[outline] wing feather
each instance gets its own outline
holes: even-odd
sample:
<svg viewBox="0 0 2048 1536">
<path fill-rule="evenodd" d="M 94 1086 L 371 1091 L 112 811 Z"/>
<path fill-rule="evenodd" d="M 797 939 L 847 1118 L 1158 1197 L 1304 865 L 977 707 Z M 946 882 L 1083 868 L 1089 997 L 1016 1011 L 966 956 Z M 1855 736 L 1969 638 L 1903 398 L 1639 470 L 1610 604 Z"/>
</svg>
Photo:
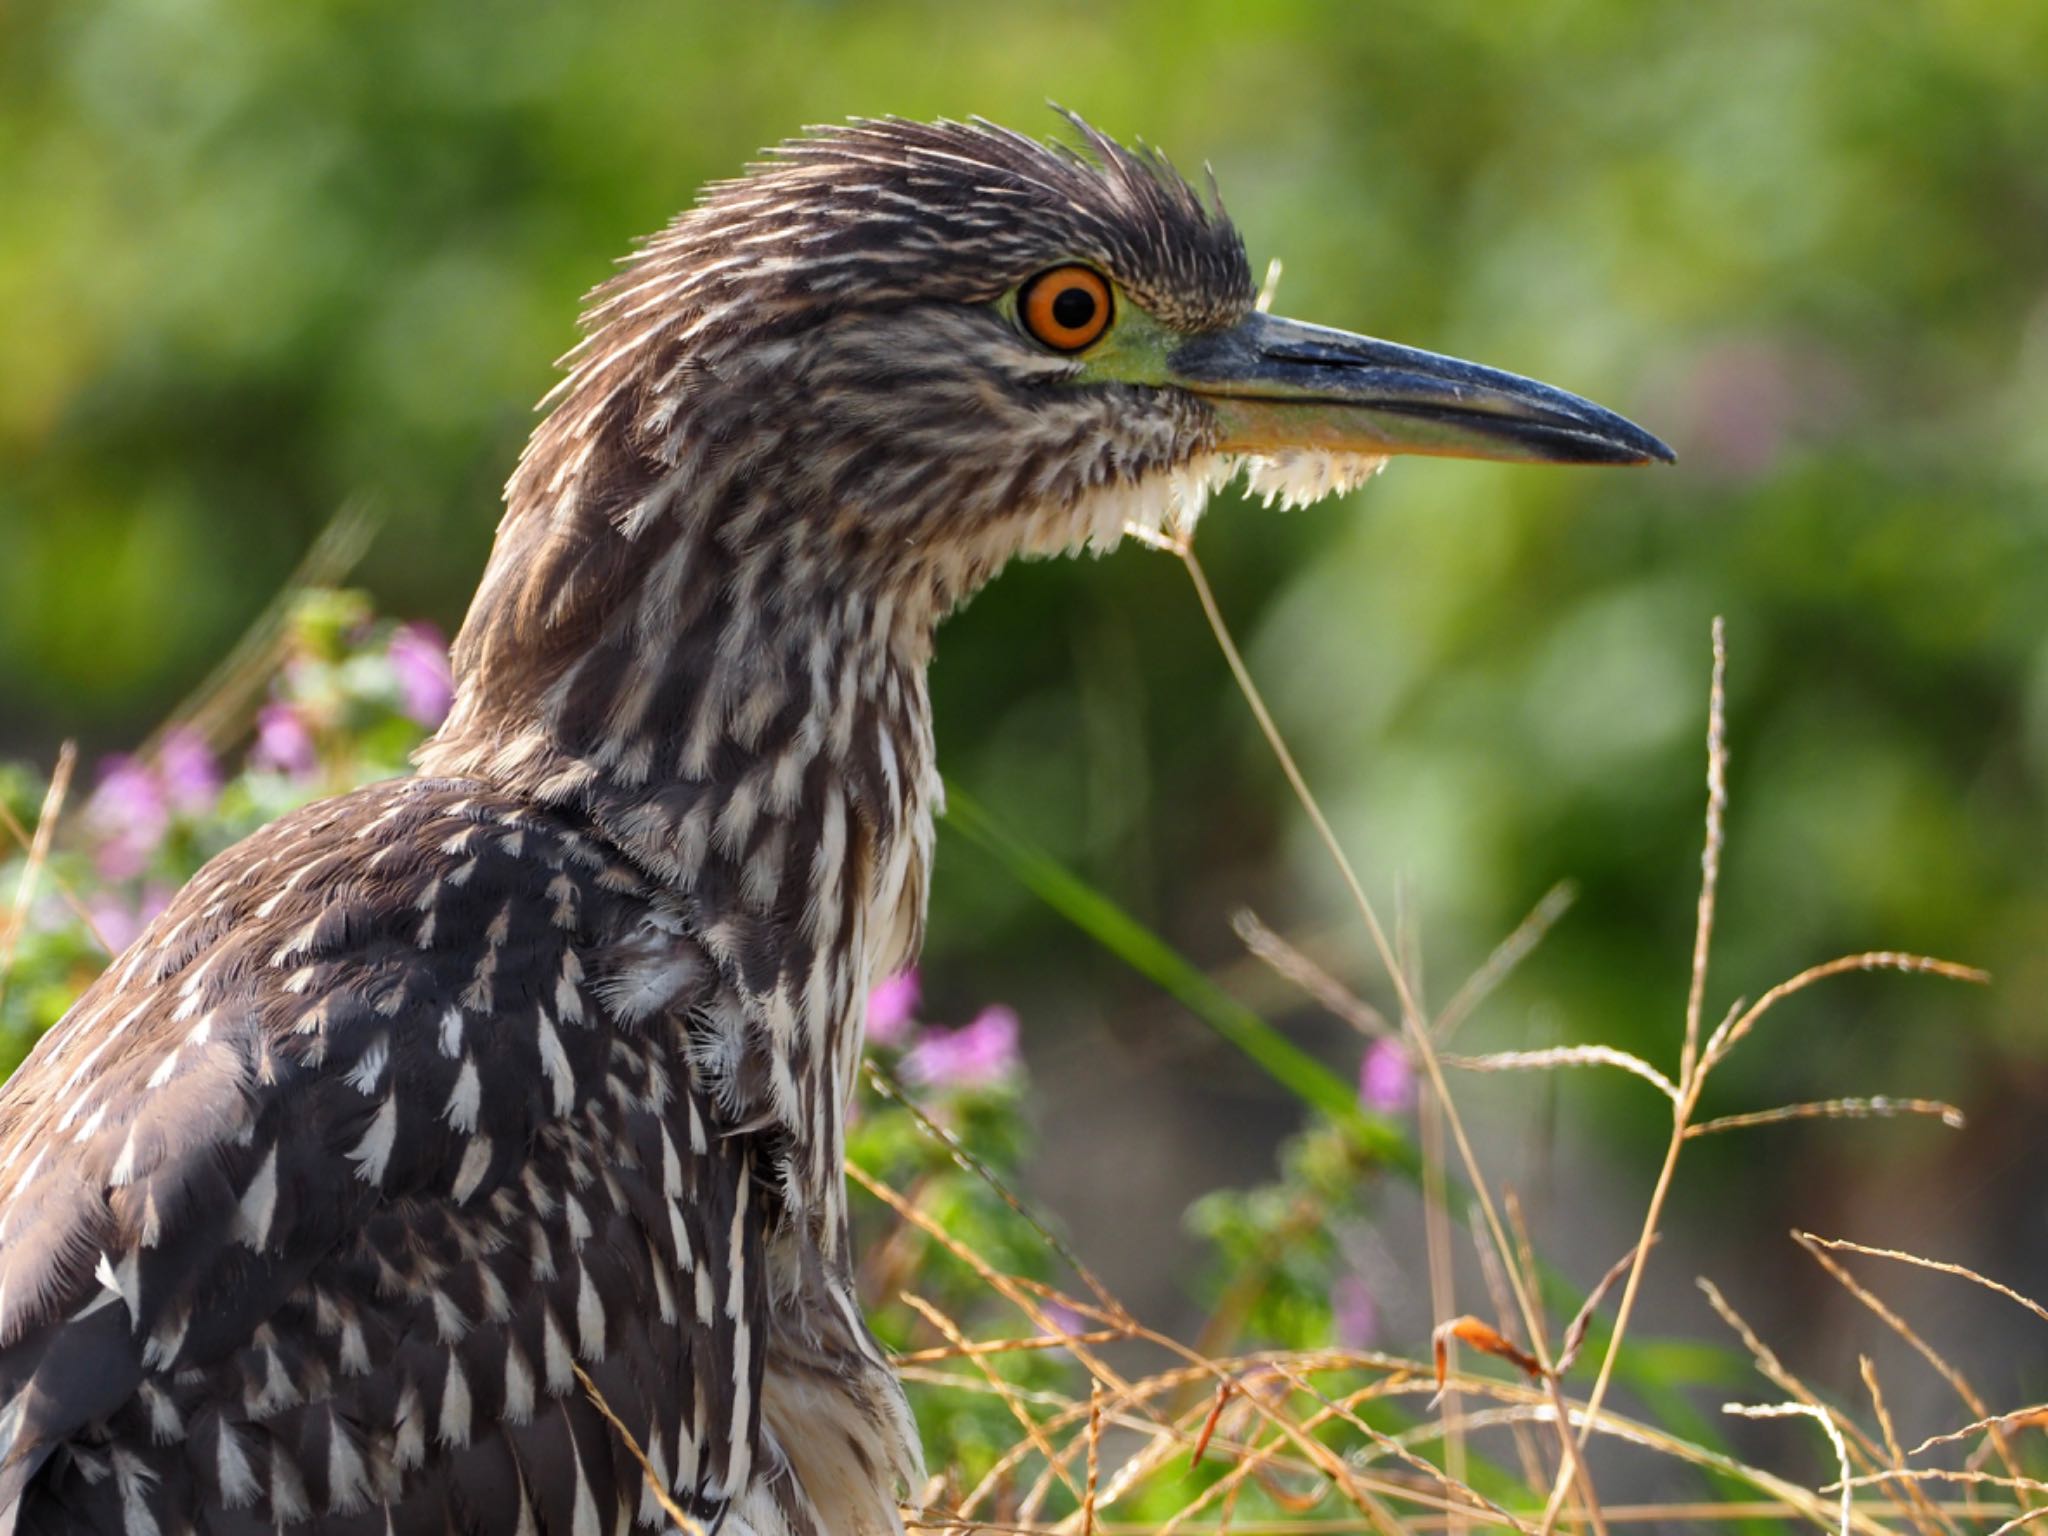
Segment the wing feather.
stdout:
<svg viewBox="0 0 2048 1536">
<path fill-rule="evenodd" d="M 578 829 L 460 782 L 404 780 L 321 805 L 271 826 L 213 862 L 32 1053 L 0 1097 L 0 1530 L 125 1529 L 134 1509 L 153 1510 L 163 1530 L 263 1528 L 318 1518 L 323 1529 L 605 1531 L 655 1515 L 639 1466 L 576 1380 L 580 1365 L 624 1424 L 643 1426 L 678 1499 L 710 1525 L 748 1482 L 758 1442 L 767 1312 L 756 1138 L 705 1132 L 719 1112 L 692 1077 L 692 1020 L 715 1002 L 716 973 L 669 919 L 649 926 L 659 896 Z M 662 1004 L 621 1019 L 604 999 L 626 994 L 607 957 L 669 945 Z"/>
</svg>

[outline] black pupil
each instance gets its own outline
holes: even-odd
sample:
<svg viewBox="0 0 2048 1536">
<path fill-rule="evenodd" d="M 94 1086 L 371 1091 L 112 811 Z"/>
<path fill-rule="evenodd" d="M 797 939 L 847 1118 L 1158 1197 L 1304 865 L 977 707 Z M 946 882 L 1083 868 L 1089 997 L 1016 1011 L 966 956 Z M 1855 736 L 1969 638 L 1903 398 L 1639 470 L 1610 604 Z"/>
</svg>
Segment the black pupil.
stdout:
<svg viewBox="0 0 2048 1536">
<path fill-rule="evenodd" d="M 1065 288 L 1054 297 L 1051 307 L 1052 318 L 1061 327 L 1068 330 L 1081 330 L 1093 321 L 1097 312 L 1097 301 L 1094 295 L 1079 285 Z"/>
</svg>

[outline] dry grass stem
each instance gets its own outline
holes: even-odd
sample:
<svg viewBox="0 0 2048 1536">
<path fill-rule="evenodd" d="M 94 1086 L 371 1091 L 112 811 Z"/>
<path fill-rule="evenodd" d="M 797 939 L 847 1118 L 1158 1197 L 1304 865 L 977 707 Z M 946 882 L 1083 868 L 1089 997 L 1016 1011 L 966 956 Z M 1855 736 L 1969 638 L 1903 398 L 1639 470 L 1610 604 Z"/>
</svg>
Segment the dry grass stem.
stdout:
<svg viewBox="0 0 2048 1536">
<path fill-rule="evenodd" d="M 1087 1435 L 1086 1487 L 1082 1508 L 1082 1536 L 1094 1536 L 1096 1516 L 1096 1501 L 1100 1480 L 1101 1392 L 1100 1383 L 1094 1383 L 1091 1390 Z"/>
<path fill-rule="evenodd" d="M 1255 957 L 1315 1000 L 1321 1007 L 1370 1038 L 1399 1039 L 1399 1028 L 1268 926 L 1249 908 L 1240 908 L 1232 917 L 1233 930 Z"/>
<path fill-rule="evenodd" d="M 1566 1331 L 1561 1352 L 1555 1367 L 1556 1375 L 1561 1376 L 1570 1370 L 1582 1346 L 1592 1318 L 1615 1283 L 1634 1265 L 1638 1250 L 1632 1248 L 1609 1268 L 1588 1294 Z"/>
<path fill-rule="evenodd" d="M 1743 1343 L 1759 1373 L 1791 1398 L 1820 1412 L 1834 1414 L 1807 1385 L 1784 1365 L 1710 1280 L 1700 1276 L 1696 1282 L 1715 1312 Z M 1868 1468 L 1881 1468 L 1888 1464 L 1878 1445 L 1852 1420 L 1842 1417 L 1837 1421 L 1852 1443 L 1858 1464 Z"/>
<path fill-rule="evenodd" d="M 1716 910 L 1727 804 L 1726 685 L 1726 647 L 1725 620 L 1717 615 L 1710 626 L 1712 659 L 1707 736 L 1707 802 L 1694 942 L 1679 1073 L 1680 1081 L 1690 1081 L 1695 1069 Z"/>
<path fill-rule="evenodd" d="M 76 760 L 76 743 L 67 740 L 61 747 L 44 798 L 17 887 L 14 904 L 0 933 L 0 998 L 4 995 L 20 938 L 27 926 L 36 892 L 64 806 Z"/>
<path fill-rule="evenodd" d="M 1724 621 L 1717 615 L 1711 629 L 1712 668 L 1707 725 L 1707 808 L 1695 933 L 1673 1131 L 1655 1181 L 1617 1308 L 1615 1323 L 1587 1400 L 1587 1418 L 1578 1438 L 1582 1449 L 1604 1402 L 1633 1313 L 1649 1248 L 1656 1235 L 1685 1139 L 1684 1133 L 1706 1074 L 1705 1062 L 1696 1050 L 1716 908 L 1727 795 L 1725 710 L 1726 652 Z M 1544 1536 L 1552 1531 L 1566 1490 L 1562 1472 L 1550 1491 L 1541 1528 Z"/>
<path fill-rule="evenodd" d="M 2020 1409 L 1978 1420 L 1954 1430 L 1928 1437 L 1905 1453 L 1906 1457 L 1917 1456 L 1933 1448 L 1962 1442 L 1995 1428 L 2002 1430 L 2032 1427 L 2048 1429 L 2048 1403 Z"/>
<path fill-rule="evenodd" d="M 1991 976 L 1981 969 L 1918 954 L 1889 951 L 1876 951 L 1841 957 L 1810 968 L 1768 990 L 1756 1003 L 1725 1021 L 1709 1040 L 1704 1059 L 1707 1066 L 1720 1062 L 1747 1035 L 1757 1021 L 1778 1002 L 1825 979 L 1854 972 L 1885 970 L 1911 974 L 1929 974 L 1973 984 L 1987 984 Z"/>
<path fill-rule="evenodd" d="M 1910 1115 L 1935 1117 L 1951 1129 L 1965 1129 L 1966 1121 L 1961 1109 L 1941 1101 L 1922 1099 L 1895 1099 L 1883 1095 L 1834 1099 L 1786 1105 L 1767 1110 L 1725 1116 L 1690 1125 L 1685 1133 L 1692 1138 L 1732 1130 L 1805 1119 L 1854 1119 L 1887 1118 Z"/>
<path fill-rule="evenodd" d="M 152 757 L 169 731 L 182 727 L 196 732 L 216 752 L 222 751 L 247 729 L 261 699 L 284 659 L 290 621 L 300 599 L 309 592 L 341 587 L 369 549 L 382 519 L 364 502 L 351 501 L 340 506 L 268 604 L 224 658 L 170 714 L 140 750 L 144 757 Z"/>
<path fill-rule="evenodd" d="M 1607 1506 L 1610 1524 L 1655 1526 L 1667 1529 L 1804 1518 L 1805 1509 L 1781 1501 L 1762 1499 L 1719 1502 L 1674 1502 Z M 1192 1524 L 1174 1528 L 1178 1536 L 1355 1536 L 1376 1527 L 1358 1520 L 1271 1518 L 1240 1523 Z M 930 1513 L 905 1517 L 906 1530 L 956 1532 L 963 1536 L 1055 1536 L 1050 1526 L 960 1518 Z M 1147 1523 L 1103 1521 L 1097 1524 L 1097 1536 L 1165 1536 L 1165 1529 Z M 1404 1517 L 1403 1532 L 1446 1530 L 1450 1515 L 1424 1513 Z M 1993 1536 L 2048 1515 L 2046 1508 L 1985 1533 Z M 1883 1526 L 1869 1527 L 1881 1533 Z"/>
<path fill-rule="evenodd" d="M 1126 1336 L 1119 1330 L 1105 1328 L 1071 1335 L 971 1340 L 959 1347 L 947 1345 L 906 1352 L 895 1357 L 899 1364 L 927 1364 L 948 1360 L 1066 1349 L 1072 1341 L 1090 1344 L 1114 1342 Z"/>
<path fill-rule="evenodd" d="M 1353 1411 L 1330 1400 L 1296 1371 L 1283 1366 L 1279 1370 L 1297 1389 L 1418 1473 L 1441 1484 L 1453 1506 L 1469 1501 L 1474 1510 L 1484 1510 L 1514 1531 L 1525 1531 L 1526 1527 L 1510 1512 L 1442 1469 L 1415 1454 L 1389 1435 L 1366 1422 Z"/>
<path fill-rule="evenodd" d="M 619 1418 L 582 1365 L 572 1360 L 571 1369 L 589 1399 L 620 1439 L 634 1460 L 641 1468 L 646 1485 L 665 1515 L 681 1530 L 691 1536 L 710 1536 L 705 1526 L 676 1503 L 633 1434 Z"/>
<path fill-rule="evenodd" d="M 1231 672 L 1280 768 L 1343 880 L 1364 923 L 1376 953 L 1399 998 L 1403 1034 L 1416 1061 L 1423 1070 L 1492 1237 L 1503 1252 L 1508 1244 L 1491 1193 L 1451 1096 L 1419 1002 L 1376 911 L 1327 818 L 1300 771 L 1227 627 L 1201 564 L 1190 545 L 1183 540 L 1173 547 L 1189 576 L 1206 619 Z M 1536 1335 L 1537 1303 L 1519 1276 L 1509 1272 L 1518 1308 L 1531 1338 Z"/>
<path fill-rule="evenodd" d="M 1803 1402 L 1765 1405 L 1723 1404 L 1722 1411 L 1727 1414 L 1752 1419 L 1807 1417 L 1819 1423 L 1833 1448 L 1841 1474 L 1840 1487 L 1839 1529 L 1842 1536 L 1849 1536 L 1853 1520 L 1853 1500 L 1847 1448 L 1833 1416 L 1825 1410 Z"/>
<path fill-rule="evenodd" d="M 1255 301 L 1255 309 L 1262 314 L 1268 312 L 1277 294 L 1277 289 L 1284 272 L 1283 262 L 1276 256 L 1269 259 L 1268 265 Z"/>
<path fill-rule="evenodd" d="M 46 868 L 45 873 L 53 889 L 102 954 L 111 959 L 115 951 L 89 909 L 66 881 L 53 870 Z M 0 826 L 23 852 L 33 858 L 34 838 L 4 803 L 0 801 Z"/>
<path fill-rule="evenodd" d="M 1059 1257 L 1112 1315 L 1109 1321 L 1124 1321 L 1121 1306 L 1080 1257 L 1021 1201 L 997 1176 L 946 1127 L 930 1116 L 893 1078 L 871 1059 L 865 1063 L 868 1078 L 879 1095 L 906 1108 L 923 1132 L 944 1145 L 958 1166 L 977 1177 Z"/>
<path fill-rule="evenodd" d="M 985 1183 L 1078 1278 L 1086 1299 L 992 1263 L 926 1210 L 923 1184 L 907 1197 L 855 1165 L 848 1175 L 897 1217 L 892 1243 L 914 1262 L 921 1240 L 949 1254 L 1038 1334 L 1037 1338 L 972 1340 L 959 1307 L 904 1297 L 942 1342 L 899 1357 L 904 1379 L 999 1404 L 1020 1429 L 952 1511 L 912 1513 L 909 1529 L 1056 1536 L 1328 1536 L 1484 1529 L 1549 1531 L 1566 1518 L 1597 1535 L 1636 1524 L 1696 1527 L 1743 1519 L 1795 1519 L 1864 1536 L 1910 1528 L 1923 1536 L 1959 1536 L 1964 1521 L 2030 1522 L 2033 1488 L 2002 1446 L 2013 1416 L 1994 1421 L 1967 1396 L 1980 1422 L 1920 1448 L 1988 1436 L 2006 1457 L 2001 1473 L 1956 1478 L 1967 1501 L 1930 1498 L 1938 1477 L 1909 1469 L 1873 1369 L 1864 1364 L 1877 1432 L 1822 1403 L 1705 1281 L 1706 1294 L 1785 1402 L 1728 1409 L 1747 1418 L 1813 1418 L 1828 1437 L 1840 1475 L 1821 1492 L 1604 1406 L 1685 1142 L 1698 1135 L 1793 1120 L 1921 1114 L 1955 1118 L 1954 1107 L 1924 1099 L 1844 1098 L 1700 1120 L 1695 1115 L 1711 1071 L 1775 1003 L 1825 977 L 1856 969 L 1916 970 L 1975 980 L 1979 971 L 1884 950 L 1817 965 L 1703 1027 L 1726 811 L 1725 634 L 1716 624 L 1708 728 L 1708 821 L 1684 1035 L 1675 1078 L 1642 1057 L 1599 1043 L 1461 1057 L 1437 1048 L 1565 911 L 1569 890 L 1551 891 L 1432 1021 L 1427 1012 L 1407 902 L 1386 929 L 1280 734 L 1224 624 L 1200 564 L 1183 541 L 1154 539 L 1181 558 L 1224 657 L 1284 775 L 1345 883 L 1399 1006 L 1383 1014 L 1248 911 L 1234 922 L 1252 957 L 1366 1036 L 1399 1038 L 1427 1089 L 1417 1110 L 1437 1359 L 1428 1363 L 1364 1349 L 1225 1352 L 1296 1238 L 1322 1229 L 1334 1215 L 1323 1194 L 1298 1192 L 1263 1237 L 1281 1250 L 1235 1276 L 1195 1349 L 1142 1325 L 1010 1190 L 882 1073 L 873 1079 L 967 1170 Z M 1444 1078 L 1445 1065 L 1486 1072 L 1612 1066 L 1652 1084 L 1672 1107 L 1672 1131 L 1633 1248 L 1608 1267 L 1560 1334 L 1542 1312 L 1536 1253 L 1512 1189 L 1491 1194 Z M 1586 1455 L 1594 1436 L 1632 1454 L 1650 1453 L 1739 1484 L 1755 1498 L 1602 1507 Z M 1491 1321 L 1456 1313 L 1447 1181 L 1453 1166 L 1470 1182 L 1473 1240 L 1494 1312 Z M 997 1370 L 1001 1355 L 1065 1350 L 1087 1387 L 1026 1388 Z M 1576 1402 L 1562 1383 L 1611 1297 L 1615 1320 L 1590 1391 Z M 1475 1458 L 1511 1444 L 1530 1506 L 1462 1467 L 1468 1438 Z M 1966 1395 L 1968 1384 L 1866 1292 L 1859 1295 Z M 1458 1343 L 1509 1362 L 1514 1375 L 1461 1371 L 1451 1352 Z M 1812 1240 L 1812 1245 L 1893 1258 L 1912 1256 Z M 1960 1267 L 1915 1261 L 1991 1285 Z M 1555 1466 L 1541 1442 L 1558 1435 Z"/>
<path fill-rule="evenodd" d="M 1890 1260 L 1967 1280 L 2011 1301 L 2029 1311 L 2042 1320 L 2048 1322 L 2048 1308 L 2011 1288 L 1963 1265 L 1923 1257 L 1899 1250 L 1869 1246 L 1848 1240 L 1823 1238 L 1809 1232 L 1795 1231 L 1793 1237 L 1805 1246 Z"/>
<path fill-rule="evenodd" d="M 1005 1381 L 980 1354 L 968 1357 L 1008 1407 L 1030 1441 L 1076 1497 L 1082 1496 L 1066 1472 L 1055 1450 L 1011 1384 Z M 921 1296 L 906 1292 L 899 1298 L 935 1328 L 957 1349 L 966 1350 L 969 1343 L 957 1325 L 936 1306 Z M 1091 1433 L 1100 1433 L 1100 1406 L 1098 1397 L 1091 1413 Z M 1091 1511 L 1094 1488 L 1092 1479 L 1093 1447 L 1091 1443 L 1091 1479 L 1088 1495 Z"/>
<path fill-rule="evenodd" d="M 1794 1230 L 1793 1237 L 1829 1275 L 1915 1351 L 1947 1383 L 1978 1421 L 1985 1421 L 1985 1433 L 2010 1477 L 2019 1478 L 2019 1467 L 2011 1445 L 1984 1402 L 1965 1376 L 1943 1357 L 1922 1336 L 1830 1256 L 1819 1240 Z"/>
<path fill-rule="evenodd" d="M 1866 1355 L 1859 1355 L 1859 1370 L 1878 1422 L 1889 1468 L 1902 1469 L 1906 1459 L 1872 1360 Z M 1957 1529 L 1931 1502 L 1920 1485 L 1912 1480 L 1900 1480 L 1899 1485 L 1912 1506 L 1911 1513 L 1916 1529 L 1931 1536 L 1935 1529 L 1952 1532 Z"/>
<path fill-rule="evenodd" d="M 1977 1470 L 1961 1469 L 1906 1469 L 1897 1473 L 1876 1473 L 1846 1479 L 1850 1488 L 1864 1487 L 1893 1476 L 1917 1481 L 1950 1483 L 1959 1485 L 2000 1487 L 2028 1493 L 2048 1493 L 2048 1482 L 2015 1475 L 2001 1475 Z M 2032 1511 L 2037 1515 L 2048 1516 L 2048 1508 Z M 1833 1485 L 1823 1491 L 1833 1491 Z"/>
<path fill-rule="evenodd" d="M 1497 1253 L 1473 1213 L 1470 1235 L 1500 1332 L 1512 1341 L 1517 1338 L 1517 1325 L 1503 1267 L 1508 1262 L 1520 1262 L 1526 1282 L 1531 1280 L 1535 1272 L 1519 1200 L 1513 1187 L 1503 1188 L 1503 1209 L 1518 1248 L 1515 1258 Z M 1536 1487 L 1547 1477 L 1528 1426 L 1517 1423 L 1511 1427 L 1511 1436 L 1527 1485 Z"/>
<path fill-rule="evenodd" d="M 1590 1044 L 1526 1050 L 1494 1052 L 1475 1056 L 1446 1054 L 1441 1058 L 1446 1066 L 1473 1072 L 1499 1072 L 1541 1070 L 1579 1066 L 1611 1066 L 1630 1073 L 1649 1083 L 1675 1104 L 1679 1097 L 1677 1087 L 1654 1067 L 1634 1055 L 1605 1045 Z"/>
<path fill-rule="evenodd" d="M 2048 1519 L 2048 1505 L 2010 1518 L 1993 1529 L 1987 1536 L 2001 1536 L 2006 1533 L 2034 1524 L 2043 1519 Z"/>
</svg>

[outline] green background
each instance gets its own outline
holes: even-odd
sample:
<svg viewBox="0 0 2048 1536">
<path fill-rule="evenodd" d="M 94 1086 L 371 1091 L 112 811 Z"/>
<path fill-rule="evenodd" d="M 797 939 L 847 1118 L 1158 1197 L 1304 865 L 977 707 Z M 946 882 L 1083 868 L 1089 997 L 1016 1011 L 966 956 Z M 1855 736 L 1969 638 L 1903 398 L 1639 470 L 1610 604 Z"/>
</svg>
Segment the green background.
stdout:
<svg viewBox="0 0 2048 1536">
<path fill-rule="evenodd" d="M 1501 1048 L 1603 1038 L 1671 1064 L 1692 939 L 1709 618 L 1729 618 L 1733 811 L 1711 1012 L 1843 949 L 1917 948 L 1990 967 L 1988 991 L 1860 977 L 1792 1005 L 1717 1086 L 1715 1112 L 1849 1093 L 1939 1094 L 1971 1113 L 1964 1135 L 1917 1123 L 1781 1129 L 1701 1144 L 1680 1183 L 1681 1260 L 1761 1266 L 1743 1302 L 1795 1313 L 1810 1269 L 1781 1240 L 1788 1222 L 1973 1259 L 2024 1285 L 2048 1265 L 2048 1220 L 2035 1175 L 2048 1064 L 2048 8 L 2036 3 L 1559 3 L 971 5 L 495 5 L 17 0 L 0 22 L 0 754 L 47 757 L 67 734 L 97 752 L 134 741 L 207 672 L 342 504 L 366 502 L 384 521 L 359 577 L 387 611 L 455 625 L 488 548 L 498 490 L 573 331 L 574 299 L 694 191 L 803 124 L 856 114 L 979 115 L 1050 135 L 1049 98 L 1216 175 L 1255 259 L 1285 258 L 1277 309 L 1535 374 L 1624 410 L 1677 447 L 1677 469 L 1621 473 L 1402 461 L 1345 503 L 1284 516 L 1222 498 L 1199 547 L 1272 705 L 1377 897 L 1402 904 L 1440 996 L 1560 877 L 1578 883 L 1579 906 L 1464 1040 Z M 1131 550 L 1108 562 L 1015 570 L 944 632 L 934 684 L 945 767 L 988 805 L 1277 1015 L 1293 1002 L 1240 964 L 1228 916 L 1247 901 L 1384 1001 L 1366 950 L 1171 561 Z M 1176 1213 L 1197 1187 L 1262 1178 L 1293 1111 L 1177 1013 L 957 840 L 941 845 L 927 984 L 956 1014 L 998 997 L 1022 1009 L 1048 1144 L 1041 1193 L 1123 1282 L 1170 1311 L 1184 1287 Z M 1625 1244 L 1662 1128 L 1639 1084 L 1586 1078 L 1474 1088 L 1482 1125 L 1583 1284 Z M 1290 1027 L 1348 1072 L 1356 1043 L 1301 1010 Z"/>
</svg>

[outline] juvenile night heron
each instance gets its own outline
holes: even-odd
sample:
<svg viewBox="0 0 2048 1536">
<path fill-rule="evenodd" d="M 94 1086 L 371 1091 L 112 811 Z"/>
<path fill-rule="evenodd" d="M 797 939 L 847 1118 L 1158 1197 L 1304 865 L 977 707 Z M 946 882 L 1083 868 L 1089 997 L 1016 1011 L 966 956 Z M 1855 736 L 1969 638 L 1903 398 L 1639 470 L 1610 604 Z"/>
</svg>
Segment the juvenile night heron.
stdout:
<svg viewBox="0 0 2048 1536">
<path fill-rule="evenodd" d="M 1613 464 L 1670 457 L 1656 438 L 1582 399 L 1505 373 L 1256 312 L 1246 256 L 1231 223 L 1152 154 L 1127 151 L 1077 122 L 1086 153 L 1055 149 L 989 125 L 882 120 L 814 133 L 703 196 L 596 293 L 584 341 L 510 482 L 496 547 L 457 645 L 458 700 L 413 777 L 295 812 L 212 861 L 38 1046 L 0 1096 L 0 1532 L 451 1532 L 591 1536 L 664 1521 L 640 1468 L 577 1379 L 580 1366 L 693 1517 L 730 1533 L 884 1533 L 923 1478 L 911 1416 L 853 1296 L 841 1162 L 868 985 L 918 948 L 938 794 L 925 682 L 935 624 L 1014 557 L 1110 547 L 1127 527 L 1188 526 L 1229 473 L 1295 502 L 1346 489 L 1398 452 Z"/>
</svg>

